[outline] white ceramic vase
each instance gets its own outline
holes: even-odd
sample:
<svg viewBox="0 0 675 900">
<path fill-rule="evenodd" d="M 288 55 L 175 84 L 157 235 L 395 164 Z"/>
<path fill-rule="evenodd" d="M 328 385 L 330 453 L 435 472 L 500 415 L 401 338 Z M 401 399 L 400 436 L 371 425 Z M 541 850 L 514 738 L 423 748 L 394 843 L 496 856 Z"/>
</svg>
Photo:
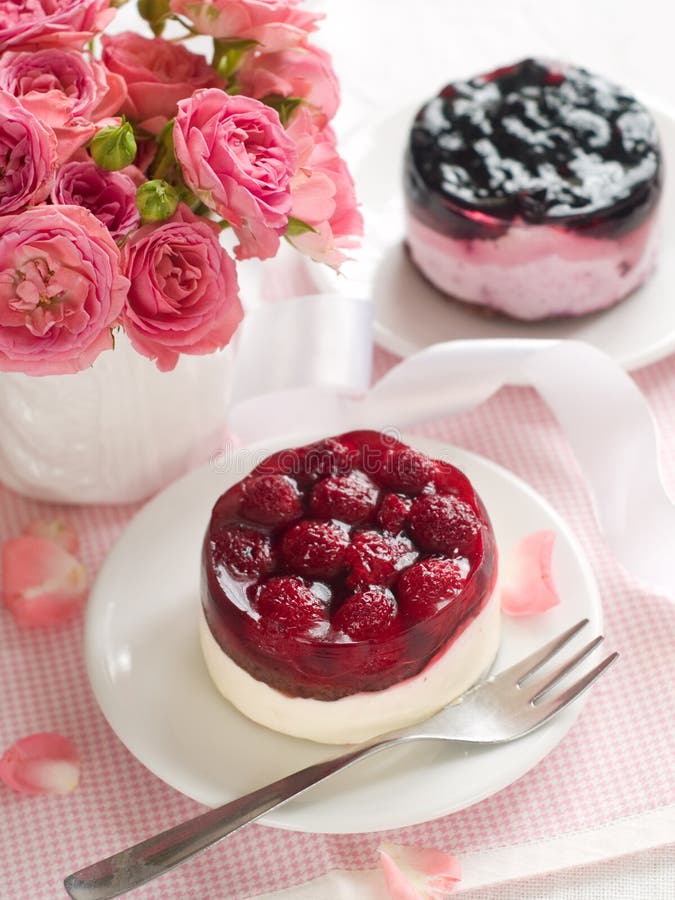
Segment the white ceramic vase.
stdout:
<svg viewBox="0 0 675 900">
<path fill-rule="evenodd" d="M 183 356 L 173 372 L 160 372 L 150 361 L 135 352 L 124 335 L 120 335 L 114 350 L 102 353 L 91 368 L 74 375 L 34 377 L 16 373 L 0 373 L 0 480 L 13 490 L 34 498 L 53 502 L 116 504 L 143 500 L 197 463 L 207 460 L 223 432 L 231 379 L 232 355 L 229 348 L 209 356 Z"/>
</svg>

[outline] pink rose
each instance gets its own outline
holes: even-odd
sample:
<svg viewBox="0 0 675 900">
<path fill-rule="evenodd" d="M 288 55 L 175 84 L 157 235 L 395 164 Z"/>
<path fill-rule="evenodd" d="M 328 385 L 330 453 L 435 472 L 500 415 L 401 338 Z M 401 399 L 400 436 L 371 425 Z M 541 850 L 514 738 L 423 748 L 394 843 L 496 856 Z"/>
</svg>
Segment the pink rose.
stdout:
<svg viewBox="0 0 675 900">
<path fill-rule="evenodd" d="M 128 98 L 121 112 L 153 133 L 158 134 L 169 119 L 175 116 L 177 101 L 190 96 L 198 88 L 224 88 L 224 82 L 202 56 L 192 52 L 182 45 L 159 38 L 149 39 L 131 32 L 102 37 L 103 59 L 108 69 L 123 77 L 127 86 Z"/>
<path fill-rule="evenodd" d="M 97 33 L 102 31 L 114 18 L 115 10 L 109 6 L 109 0 L 22 0 L 0 0 L 0 51 L 10 48 L 65 47 L 80 49 Z"/>
<path fill-rule="evenodd" d="M 298 7 L 301 0 L 171 0 L 170 5 L 171 10 L 192 22 L 198 32 L 221 39 L 254 40 L 270 51 L 276 51 L 304 43 L 308 34 L 316 29 L 316 24 L 323 16 Z"/>
<path fill-rule="evenodd" d="M 118 240 L 139 224 L 140 216 L 135 202 L 137 185 L 125 171 L 106 171 L 101 169 L 90 158 L 85 160 L 73 160 L 61 167 L 57 173 L 52 195 L 52 199 L 55 204 L 82 206 L 90 210 L 108 229 L 114 239 Z"/>
<path fill-rule="evenodd" d="M 59 162 L 65 161 L 97 131 L 95 123 L 118 112 L 126 95 L 124 81 L 120 76 L 107 71 L 102 64 L 94 60 L 90 62 L 84 54 L 77 51 L 50 48 L 36 51 L 7 52 L 0 57 L 0 87 L 21 100 L 21 104 L 54 130 L 59 143 L 58 156 Z"/>
<path fill-rule="evenodd" d="M 296 167 L 296 149 L 280 122 L 277 112 L 259 101 L 242 95 L 230 96 L 219 90 L 200 90 L 190 98 L 179 102 L 173 133 L 175 150 L 186 184 L 209 208 L 214 210 L 232 225 L 240 243 L 235 252 L 239 259 L 257 256 L 262 259 L 273 256 L 278 249 L 280 236 L 286 229 L 291 204 L 290 181 Z"/>
<path fill-rule="evenodd" d="M 24 372 L 31 375 L 61 374 L 74 373 L 90 365 L 103 350 L 113 348 L 112 330 L 120 314 L 129 283 L 120 271 L 120 252 L 106 228 L 86 209 L 76 206 L 45 206 L 0 218 L 0 370 Z"/>
<path fill-rule="evenodd" d="M 318 125 L 324 126 L 337 112 L 340 98 L 338 81 L 333 68 L 330 55 L 320 48 L 307 44 L 303 46 L 275 53 L 250 53 L 236 72 L 236 77 L 243 93 L 260 99 L 268 95 L 302 98 L 311 106 Z"/>
<path fill-rule="evenodd" d="M 123 316 L 125 329 L 136 351 L 156 360 L 159 370 L 168 371 L 175 367 L 181 354 L 207 354 L 223 347 L 229 342 L 243 315 L 239 298 L 235 264 L 219 243 L 219 230 L 215 224 L 192 213 L 187 206 L 181 205 L 171 219 L 161 223 L 145 225 L 134 233 L 123 249 L 124 266 L 131 284 Z"/>
<path fill-rule="evenodd" d="M 292 203 L 291 215 L 314 229 L 295 234 L 289 234 L 289 240 L 302 253 L 336 268 L 349 257 L 342 251 L 358 247 L 358 239 L 363 233 L 363 219 L 358 209 L 353 180 L 345 163 L 337 152 L 334 131 L 329 127 L 317 129 L 307 108 L 301 107 L 293 114 L 287 133 L 296 140 L 299 154 L 299 165 L 291 183 Z"/>
<path fill-rule="evenodd" d="M 15 212 L 30 204 L 39 203 L 48 196 L 53 180 L 56 163 L 57 143 L 55 134 L 49 126 L 44 124 L 31 112 L 23 107 L 19 101 L 7 92 L 0 90 L 0 184 L 0 215 Z"/>
</svg>

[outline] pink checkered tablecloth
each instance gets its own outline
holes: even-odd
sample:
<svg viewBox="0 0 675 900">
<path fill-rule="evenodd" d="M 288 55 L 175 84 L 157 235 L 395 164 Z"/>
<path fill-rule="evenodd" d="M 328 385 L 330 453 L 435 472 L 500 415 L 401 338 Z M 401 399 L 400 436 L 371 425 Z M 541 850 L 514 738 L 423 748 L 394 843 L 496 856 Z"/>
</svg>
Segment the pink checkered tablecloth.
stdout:
<svg viewBox="0 0 675 900">
<path fill-rule="evenodd" d="M 420 431 L 488 456 L 526 480 L 552 502 L 579 536 L 591 559 L 603 596 L 608 644 L 621 650 L 623 660 L 596 688 L 576 725 L 554 752 L 511 787 L 465 811 L 386 836 L 388 840 L 445 848 L 461 857 L 506 846 L 519 848 L 525 858 L 532 844 L 610 825 L 675 804 L 672 748 L 675 744 L 673 661 L 675 657 L 675 604 L 644 592 L 615 563 L 596 527 L 585 486 L 560 429 L 534 390 L 508 387 L 475 411 L 428 424 Z M 39 631 L 21 630 L 6 610 L 0 612 L 0 747 L 34 731 L 57 731 L 71 738 L 82 753 L 84 774 L 76 794 L 59 798 L 22 796 L 0 786 L 0 894 L 1 900 L 51 900 L 64 896 L 62 881 L 67 873 L 200 811 L 200 807 L 150 774 L 116 738 L 97 707 L 87 681 L 82 651 L 83 616 L 61 627 Z M 287 832 L 254 824 L 219 847 L 139 890 L 135 896 L 160 900 L 237 900 L 297 885 L 335 869 L 374 868 L 379 834 L 333 836 Z M 663 474 L 669 490 L 675 494 L 675 357 L 637 372 L 636 380 L 653 407 L 661 431 Z M 68 508 L 82 535 L 82 556 L 92 575 L 137 507 Z M 0 489 L 0 541 L 16 534 L 28 519 L 45 511 L 44 506 Z M 376 376 L 385 371 L 394 359 L 378 350 L 375 362 Z M 609 843 L 605 855 L 615 852 Z"/>
</svg>

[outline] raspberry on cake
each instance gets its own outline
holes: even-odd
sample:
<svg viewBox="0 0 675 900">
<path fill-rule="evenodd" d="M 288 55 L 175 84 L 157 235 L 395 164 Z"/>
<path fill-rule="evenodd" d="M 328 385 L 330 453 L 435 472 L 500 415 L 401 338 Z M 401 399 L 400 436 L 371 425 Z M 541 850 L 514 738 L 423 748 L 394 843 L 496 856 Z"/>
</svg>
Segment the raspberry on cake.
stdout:
<svg viewBox="0 0 675 900">
<path fill-rule="evenodd" d="M 470 687 L 491 665 L 499 643 L 500 615 L 495 591 L 497 552 L 489 517 L 466 476 L 447 462 L 437 460 L 375 431 L 358 431 L 272 455 L 217 499 L 204 541 L 201 640 L 206 664 L 218 690 L 247 716 L 276 730 L 319 741 L 341 743 L 358 742 L 427 717 Z"/>
<path fill-rule="evenodd" d="M 406 155 L 404 183 L 407 211 L 407 243 L 413 262 L 429 281 L 449 296 L 524 320 L 583 315 L 616 304 L 640 286 L 653 269 L 656 253 L 656 214 L 662 186 L 662 161 L 655 124 L 648 110 L 626 91 L 597 75 L 571 65 L 528 59 L 516 64 L 448 86 L 421 108 L 413 122 Z"/>
</svg>

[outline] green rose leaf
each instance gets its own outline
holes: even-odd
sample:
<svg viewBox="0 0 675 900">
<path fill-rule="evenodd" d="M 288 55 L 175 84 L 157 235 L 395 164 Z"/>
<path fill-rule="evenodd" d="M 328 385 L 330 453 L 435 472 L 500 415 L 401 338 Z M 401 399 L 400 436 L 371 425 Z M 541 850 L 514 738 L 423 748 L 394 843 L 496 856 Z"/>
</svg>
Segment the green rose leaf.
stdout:
<svg viewBox="0 0 675 900">
<path fill-rule="evenodd" d="M 286 232 L 286 236 L 290 238 L 298 236 L 308 232 L 317 233 L 315 228 L 314 228 L 306 222 L 300 219 L 290 216 L 289 217 Z"/>
<path fill-rule="evenodd" d="M 246 53 L 259 45 L 259 42 L 252 40 L 240 40 L 214 39 L 214 55 L 212 65 L 223 78 L 229 79 L 236 71 Z"/>
<path fill-rule="evenodd" d="M 262 98 L 262 102 L 269 106 L 277 111 L 282 125 L 286 127 L 293 113 L 297 107 L 303 103 L 302 98 L 296 97 L 287 97 L 277 94 L 269 94 Z"/>
</svg>

